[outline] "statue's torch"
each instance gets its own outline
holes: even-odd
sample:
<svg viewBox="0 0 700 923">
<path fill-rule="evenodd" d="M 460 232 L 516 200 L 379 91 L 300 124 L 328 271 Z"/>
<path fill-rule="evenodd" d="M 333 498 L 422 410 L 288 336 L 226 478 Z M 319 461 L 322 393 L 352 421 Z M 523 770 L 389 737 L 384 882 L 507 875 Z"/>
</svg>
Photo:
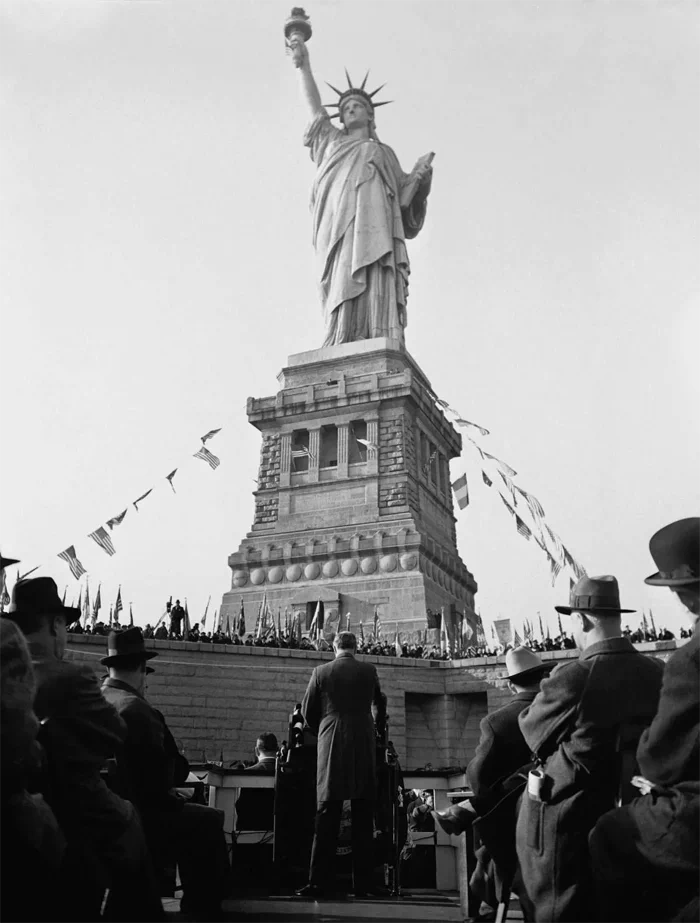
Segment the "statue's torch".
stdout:
<svg viewBox="0 0 700 923">
<path fill-rule="evenodd" d="M 300 43 L 304 43 L 310 39 L 312 34 L 312 30 L 310 20 L 303 8 L 296 7 L 291 10 L 290 16 L 286 21 L 284 27 L 285 43 L 288 53 L 292 54 L 293 61 L 296 67 L 300 67 L 302 63 L 302 58 L 299 49 Z"/>
</svg>

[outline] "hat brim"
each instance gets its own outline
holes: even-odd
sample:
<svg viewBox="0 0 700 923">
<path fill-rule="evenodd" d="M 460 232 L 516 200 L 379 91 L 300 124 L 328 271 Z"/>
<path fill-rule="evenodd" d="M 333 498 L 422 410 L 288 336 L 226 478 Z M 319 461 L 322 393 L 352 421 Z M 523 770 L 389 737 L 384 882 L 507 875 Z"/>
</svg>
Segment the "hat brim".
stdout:
<svg viewBox="0 0 700 923">
<path fill-rule="evenodd" d="M 132 661 L 138 659 L 146 661 L 158 656 L 158 652 L 152 652 L 144 651 L 125 654 L 119 654 L 111 655 L 101 659 L 100 663 L 106 666 L 117 666 L 126 660 Z"/>
<path fill-rule="evenodd" d="M 553 662 L 549 663 L 544 663 L 540 666 L 534 667 L 516 674 L 506 676 L 507 681 L 516 682 L 521 679 L 530 678 L 540 674 L 550 672 L 556 664 Z"/>
<path fill-rule="evenodd" d="M 583 612 L 587 612 L 603 614 L 618 614 L 633 613 L 637 611 L 628 609 L 613 607 L 614 608 L 600 607 L 585 607 L 555 606 L 555 610 L 561 614 L 569 615 L 576 611 Z"/>
<path fill-rule="evenodd" d="M 663 577 L 660 572 L 658 572 L 644 579 L 645 584 L 655 586 L 679 587 L 696 585 L 700 583 L 700 577 L 668 578 Z"/>
</svg>

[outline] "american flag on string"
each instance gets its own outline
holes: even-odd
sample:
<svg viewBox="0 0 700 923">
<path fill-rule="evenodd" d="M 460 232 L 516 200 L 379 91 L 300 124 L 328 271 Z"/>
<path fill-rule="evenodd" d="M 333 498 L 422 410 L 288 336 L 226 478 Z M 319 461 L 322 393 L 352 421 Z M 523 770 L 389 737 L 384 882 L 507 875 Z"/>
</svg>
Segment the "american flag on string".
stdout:
<svg viewBox="0 0 700 923">
<path fill-rule="evenodd" d="M 112 531 L 115 526 L 120 525 L 125 517 L 127 513 L 128 507 L 120 514 L 108 520 L 106 524 Z"/>
<path fill-rule="evenodd" d="M 442 399 L 435 398 L 437 404 L 443 408 L 446 409 L 451 409 L 447 401 L 446 401 Z"/>
<path fill-rule="evenodd" d="M 212 453 L 203 445 L 201 449 L 192 456 L 201 459 L 207 462 L 214 471 L 220 464 L 220 459 Z"/>
<path fill-rule="evenodd" d="M 556 551 L 557 559 L 563 564 L 565 561 L 565 550 L 557 534 L 553 532 L 553 531 L 545 521 L 544 528 Z"/>
<path fill-rule="evenodd" d="M 103 526 L 101 526 L 96 530 L 88 535 L 110 556 L 114 555 L 116 552 L 110 536 Z"/>
<path fill-rule="evenodd" d="M 152 491 L 153 488 L 151 488 L 147 491 L 134 501 L 133 500 L 133 505 L 136 509 L 138 512 L 138 506 L 137 504 L 147 497 Z"/>
<path fill-rule="evenodd" d="M 516 524 L 516 528 L 519 534 L 520 534 L 528 540 L 532 537 L 532 532 L 523 520 L 515 513 Z"/>
<path fill-rule="evenodd" d="M 501 470 L 507 474 L 511 478 L 517 476 L 517 472 L 504 462 L 496 457 L 486 452 L 483 452 L 483 455 L 493 461 L 497 466 Z"/>
<path fill-rule="evenodd" d="M 479 425 L 459 417 L 455 421 L 457 424 L 463 427 L 476 429 L 484 436 L 488 436 L 490 433 L 490 431 L 483 427 Z"/>
<path fill-rule="evenodd" d="M 179 468 L 175 468 L 171 473 L 166 476 L 166 479 L 169 483 L 174 493 L 176 493 L 173 482 L 174 477 L 178 469 Z"/>
<path fill-rule="evenodd" d="M 67 562 L 73 575 L 76 580 L 79 580 L 82 575 L 87 572 L 77 557 L 74 546 L 70 546 L 56 556 Z"/>
<path fill-rule="evenodd" d="M 563 566 L 548 552 L 547 553 L 551 571 L 552 582 L 552 586 L 554 586 L 557 578 Z"/>
<path fill-rule="evenodd" d="M 482 478 L 484 482 L 487 487 L 491 487 L 493 483 L 491 479 L 488 476 L 485 471 L 482 470 Z"/>
<path fill-rule="evenodd" d="M 518 491 L 525 500 L 533 515 L 533 517 L 542 519 L 545 515 L 543 508 L 538 500 L 534 496 L 516 485 L 514 485 L 515 490 Z"/>
<path fill-rule="evenodd" d="M 209 431 L 203 436 L 201 438 L 203 445 L 210 439 L 214 436 L 219 432 L 220 432 L 222 428 L 218 428 Z"/>
<path fill-rule="evenodd" d="M 517 506 L 517 499 L 515 494 L 515 490 L 514 486 L 512 482 L 503 472 L 499 470 L 499 474 L 506 488 L 509 492 L 511 496 L 514 506 Z"/>
<path fill-rule="evenodd" d="M 503 495 L 499 492 L 499 496 L 508 511 L 514 516 L 516 516 L 515 510 L 513 509 Z"/>
<path fill-rule="evenodd" d="M 460 509 L 465 509 L 469 504 L 469 494 L 466 473 L 465 473 L 455 481 L 451 486 Z"/>
<path fill-rule="evenodd" d="M 577 562 L 566 548 L 562 546 L 564 555 L 564 559 L 568 566 L 570 566 L 578 580 L 587 575 L 586 570 Z"/>
</svg>

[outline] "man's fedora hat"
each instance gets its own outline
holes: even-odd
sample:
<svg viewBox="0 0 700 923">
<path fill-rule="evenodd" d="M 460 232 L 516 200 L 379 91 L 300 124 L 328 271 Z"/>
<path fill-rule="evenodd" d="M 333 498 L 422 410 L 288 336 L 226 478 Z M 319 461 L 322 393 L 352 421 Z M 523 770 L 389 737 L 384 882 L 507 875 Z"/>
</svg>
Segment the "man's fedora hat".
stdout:
<svg viewBox="0 0 700 923">
<path fill-rule="evenodd" d="M 64 617 L 68 626 L 81 617 L 80 609 L 64 606 L 59 595 L 55 581 L 49 577 L 37 577 L 18 581 L 13 588 L 11 601 L 7 611 L 8 615 L 12 615 L 15 620 L 23 616 L 36 615 L 59 615 Z"/>
<path fill-rule="evenodd" d="M 603 614 L 630 613 L 637 610 L 624 609 L 620 607 L 620 597 L 617 579 L 612 574 L 594 577 L 583 576 L 571 589 L 569 606 L 555 606 L 555 610 L 562 614 L 570 614 L 574 611 L 579 611 Z"/>
<path fill-rule="evenodd" d="M 657 531 L 650 540 L 649 547 L 651 555 L 658 568 L 658 572 L 646 578 L 645 583 L 651 585 L 675 587 L 689 586 L 700 582 L 700 517 L 691 517 L 674 522 Z"/>
<path fill-rule="evenodd" d="M 149 660 L 159 655 L 156 651 L 147 651 L 141 629 L 137 627 L 131 627 L 119 632 L 111 631 L 108 636 L 108 656 L 101 659 L 101 663 L 106 666 L 118 666 L 126 660 L 133 660 L 138 659 Z"/>
<path fill-rule="evenodd" d="M 507 650 L 506 659 L 507 680 L 516 682 L 525 678 L 533 677 L 537 674 L 548 672 L 554 664 L 553 663 L 547 664 L 534 652 L 527 647 L 520 646 Z"/>
</svg>

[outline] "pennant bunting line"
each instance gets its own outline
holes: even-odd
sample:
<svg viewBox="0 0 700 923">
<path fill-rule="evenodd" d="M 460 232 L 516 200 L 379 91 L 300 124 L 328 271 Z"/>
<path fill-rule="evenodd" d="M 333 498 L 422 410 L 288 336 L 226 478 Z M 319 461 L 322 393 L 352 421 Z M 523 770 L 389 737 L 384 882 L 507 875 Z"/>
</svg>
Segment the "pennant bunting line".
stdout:
<svg viewBox="0 0 700 923">
<path fill-rule="evenodd" d="M 206 461 L 214 471 L 220 464 L 220 459 L 212 453 L 203 445 L 201 449 L 194 453 L 193 457 Z"/>
<path fill-rule="evenodd" d="M 97 530 L 89 534 L 88 538 L 92 538 L 110 557 L 115 554 L 116 550 L 109 535 L 101 525 Z"/>
</svg>

